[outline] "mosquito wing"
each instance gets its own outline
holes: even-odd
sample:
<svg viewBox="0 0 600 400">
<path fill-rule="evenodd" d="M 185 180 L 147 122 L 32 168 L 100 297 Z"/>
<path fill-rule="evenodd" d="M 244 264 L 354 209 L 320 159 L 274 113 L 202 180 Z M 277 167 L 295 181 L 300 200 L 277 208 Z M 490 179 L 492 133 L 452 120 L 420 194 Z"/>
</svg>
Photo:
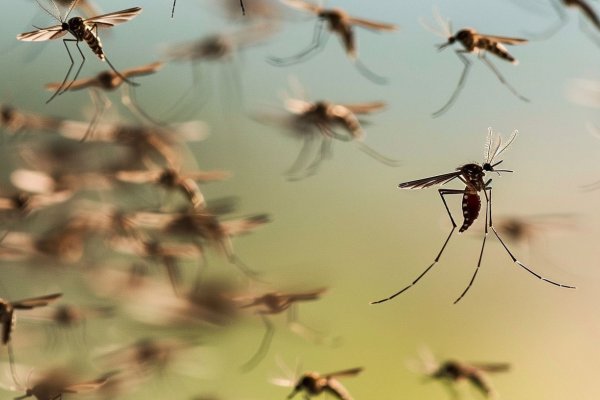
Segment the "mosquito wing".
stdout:
<svg viewBox="0 0 600 400">
<path fill-rule="evenodd" d="M 487 372 L 504 372 L 508 371 L 511 367 L 509 363 L 472 363 L 470 364 L 479 370 Z"/>
<path fill-rule="evenodd" d="M 394 31 L 398 29 L 397 25 L 392 24 L 377 22 L 360 18 L 350 17 L 349 19 L 349 23 L 355 25 L 368 29 L 378 31 Z"/>
<path fill-rule="evenodd" d="M 52 294 L 38 297 L 20 300 L 12 303 L 13 307 L 16 309 L 30 309 L 44 306 L 57 299 L 61 297 L 63 293 L 56 293 Z"/>
<path fill-rule="evenodd" d="M 387 105 L 383 102 L 370 102 L 366 103 L 343 104 L 342 105 L 352 112 L 356 114 L 365 114 L 374 112 L 382 109 Z"/>
<path fill-rule="evenodd" d="M 38 29 L 34 31 L 22 33 L 17 36 L 17 40 L 26 41 L 44 41 L 57 39 L 65 35 L 68 31 L 63 29 L 62 25 L 56 25 L 46 28 Z"/>
<path fill-rule="evenodd" d="M 84 20 L 85 25 L 94 25 L 101 28 L 105 28 L 114 26 L 114 25 L 126 22 L 130 20 L 139 14 L 143 9 L 139 7 L 135 7 L 119 11 L 98 16 Z"/>
<path fill-rule="evenodd" d="M 308 11 L 313 13 L 316 14 L 320 13 L 323 9 L 323 8 L 317 5 L 300 0 L 281 0 L 286 4 L 294 8 Z"/>
<path fill-rule="evenodd" d="M 63 393 L 85 393 L 93 391 L 98 389 L 108 381 L 108 378 L 104 377 L 95 380 L 71 385 L 64 388 L 62 390 Z"/>
<path fill-rule="evenodd" d="M 326 292 L 327 288 L 320 288 L 310 291 L 291 293 L 289 293 L 285 296 L 291 301 L 298 301 L 315 300 L 319 298 L 322 293 Z"/>
<path fill-rule="evenodd" d="M 164 66 L 164 62 L 153 62 L 155 63 L 148 64 L 141 66 L 128 69 L 121 72 L 125 77 L 136 76 L 142 76 L 151 74 L 159 70 Z M 75 84 L 76 82 L 72 83 Z"/>
<path fill-rule="evenodd" d="M 94 86 L 99 86 L 99 82 L 96 77 L 87 78 L 79 79 L 70 83 L 68 90 L 73 91 L 82 89 Z M 53 91 L 56 90 L 63 85 L 59 82 L 53 82 L 45 85 L 45 89 Z"/>
<path fill-rule="evenodd" d="M 341 383 L 334 379 L 328 380 L 327 386 L 323 389 L 327 392 L 331 393 L 331 395 L 341 400 L 354 400 L 350 394 L 347 390 Z"/>
<path fill-rule="evenodd" d="M 147 183 L 152 183 L 158 181 L 163 171 L 157 170 L 159 171 L 120 171 L 115 174 L 115 178 L 120 181 L 130 183 L 140 183 L 138 184 Z"/>
<path fill-rule="evenodd" d="M 401 189 L 421 189 L 440 184 L 441 185 L 445 184 L 461 175 L 461 171 L 455 171 L 455 172 L 434 176 L 398 184 Z"/>
<path fill-rule="evenodd" d="M 359 367 L 355 368 L 344 370 L 339 371 L 331 373 L 324 374 L 323 376 L 328 379 L 333 378 L 339 377 L 354 376 L 360 373 L 363 369 L 362 367 Z"/>
<path fill-rule="evenodd" d="M 477 34 L 478 37 L 488 39 L 489 41 L 496 42 L 509 45 L 517 45 L 527 43 L 528 41 L 527 39 L 519 38 L 508 37 L 498 36 L 483 34 Z"/>
</svg>

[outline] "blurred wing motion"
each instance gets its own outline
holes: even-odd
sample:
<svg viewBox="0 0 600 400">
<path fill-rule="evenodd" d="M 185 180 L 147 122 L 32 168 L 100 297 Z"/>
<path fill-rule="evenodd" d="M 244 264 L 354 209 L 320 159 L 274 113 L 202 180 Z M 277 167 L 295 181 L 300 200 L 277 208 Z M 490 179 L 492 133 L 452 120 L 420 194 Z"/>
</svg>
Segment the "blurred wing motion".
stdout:
<svg viewBox="0 0 600 400">
<path fill-rule="evenodd" d="M 449 173 L 416 180 L 402 183 L 399 184 L 399 187 L 403 189 L 421 189 L 430 187 L 438 184 L 442 185 L 460 176 L 462 172 L 457 171 L 455 172 Z"/>
<path fill-rule="evenodd" d="M 349 19 L 349 23 L 355 25 L 368 29 L 378 31 L 394 31 L 398 29 L 397 25 L 392 24 L 377 22 L 360 18 L 350 17 Z"/>
<path fill-rule="evenodd" d="M 528 41 L 527 39 L 517 38 L 498 36 L 483 34 L 476 34 L 475 36 L 475 40 L 483 38 L 488 40 L 494 42 L 510 45 L 517 45 L 527 43 Z"/>
<path fill-rule="evenodd" d="M 53 294 L 32 298 L 20 300 L 12 303 L 12 306 L 16 309 L 31 309 L 44 306 L 57 299 L 61 297 L 62 293 Z"/>
<path fill-rule="evenodd" d="M 300 0 L 282 0 L 284 4 L 288 4 L 287 5 L 297 9 L 304 10 L 311 12 L 315 14 L 319 14 L 323 9 L 323 8 L 317 5 Z"/>
<path fill-rule="evenodd" d="M 387 103 L 381 102 L 369 102 L 367 103 L 345 104 L 342 105 L 352 112 L 358 114 L 365 114 L 374 112 L 384 109 Z"/>
<path fill-rule="evenodd" d="M 86 25 L 96 26 L 100 28 L 109 27 L 122 23 L 126 22 L 132 19 L 139 14 L 143 9 L 139 7 L 134 7 L 128 9 L 106 14 L 83 20 Z"/>
<path fill-rule="evenodd" d="M 334 378 L 352 376 L 354 376 L 362 372 L 363 368 L 362 367 L 358 367 L 354 368 L 325 374 L 322 375 L 327 379 Z"/>
<path fill-rule="evenodd" d="M 478 369 L 482 371 L 495 373 L 496 372 L 506 372 L 510 370 L 511 365 L 508 363 L 471 363 L 471 365 Z"/>
</svg>

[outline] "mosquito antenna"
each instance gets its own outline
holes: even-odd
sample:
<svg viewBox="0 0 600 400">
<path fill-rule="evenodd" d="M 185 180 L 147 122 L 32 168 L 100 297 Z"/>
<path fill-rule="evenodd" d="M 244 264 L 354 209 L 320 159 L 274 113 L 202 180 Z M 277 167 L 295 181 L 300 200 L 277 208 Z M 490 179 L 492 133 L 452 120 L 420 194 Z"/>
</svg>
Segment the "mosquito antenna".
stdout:
<svg viewBox="0 0 600 400">
<path fill-rule="evenodd" d="M 442 30 L 442 31 L 445 35 L 446 38 L 452 36 L 452 29 L 450 20 L 445 20 L 441 15 L 438 7 L 434 7 L 433 10 L 433 16 L 435 20 L 438 25 Z"/>
<path fill-rule="evenodd" d="M 64 20 L 65 22 L 68 18 L 68 17 L 72 11 L 79 2 L 79 0 L 73 0 L 73 1 L 70 6 L 66 14 L 65 15 Z M 53 3 L 54 5 L 54 2 Z"/>
<path fill-rule="evenodd" d="M 60 13 L 56 15 L 54 14 L 39 1 L 41 0 L 36 0 L 36 1 L 38 4 L 44 11 L 55 19 L 62 23 L 63 21 L 60 16 Z M 52 4 L 53 4 L 55 8 L 56 6 L 53 1 Z M 36 27 L 36 29 L 40 29 L 38 28 Z"/>
<path fill-rule="evenodd" d="M 492 157 L 492 160 L 496 157 L 503 153 L 512 143 L 516 138 L 518 134 L 518 130 L 514 130 L 509 138 L 506 143 L 502 145 L 502 141 L 500 139 L 500 145 L 498 149 L 497 149 Z"/>
<path fill-rule="evenodd" d="M 423 18 L 419 18 L 419 22 L 423 28 L 424 28 L 437 36 L 447 39 L 448 36 L 443 32 L 433 27 Z"/>
<path fill-rule="evenodd" d="M 484 161 L 488 164 L 491 160 L 490 154 L 491 152 L 492 142 L 493 132 L 491 127 L 488 127 L 488 132 L 486 142 L 484 148 Z"/>
</svg>

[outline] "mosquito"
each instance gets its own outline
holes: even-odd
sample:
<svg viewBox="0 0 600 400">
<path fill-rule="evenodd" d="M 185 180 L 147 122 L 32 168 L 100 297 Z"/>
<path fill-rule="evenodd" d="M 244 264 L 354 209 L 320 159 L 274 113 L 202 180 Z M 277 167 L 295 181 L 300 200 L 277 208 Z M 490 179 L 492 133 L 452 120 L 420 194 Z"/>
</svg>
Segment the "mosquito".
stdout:
<svg viewBox="0 0 600 400">
<path fill-rule="evenodd" d="M 517 45 L 527 43 L 526 39 L 488 35 L 478 33 L 474 28 L 464 28 L 452 35 L 452 29 L 451 22 L 442 18 L 436 10 L 434 17 L 442 30 L 441 32 L 431 27 L 426 22 L 421 21 L 425 28 L 440 36 L 446 38 L 447 42 L 437 46 L 440 51 L 456 42 L 461 43 L 464 48 L 454 51 L 464 66 L 463 70 L 456 87 L 449 100 L 439 109 L 433 113 L 433 117 L 438 117 L 443 114 L 454 104 L 466 81 L 471 66 L 471 62 L 464 54 L 475 53 L 478 57 L 514 95 L 523 101 L 528 102 L 530 100 L 522 95 L 508 83 L 504 77 L 494 65 L 486 56 L 488 52 L 517 66 L 518 62 L 508 51 L 504 45 Z"/>
<path fill-rule="evenodd" d="M 492 194 L 491 179 L 484 181 L 485 174 L 489 172 L 502 173 L 514 172 L 510 170 L 496 168 L 503 160 L 496 161 L 499 156 L 512 144 L 518 133 L 517 129 L 512 133 L 506 142 L 489 127 L 484 153 L 484 160 L 481 165 L 472 163 L 466 164 L 459 167 L 453 172 L 420 179 L 399 184 L 400 189 L 422 189 L 437 185 L 443 185 L 457 178 L 466 186 L 463 190 L 449 189 L 437 189 L 452 224 L 452 228 L 434 261 L 410 284 L 387 298 L 371 302 L 371 304 L 379 304 L 392 299 L 406 291 L 414 285 L 438 263 L 445 249 L 457 226 L 446 202 L 445 195 L 462 195 L 462 210 L 464 221 L 459 229 L 459 233 L 466 231 L 475 221 L 479 215 L 481 208 L 481 200 L 480 191 L 484 194 L 486 203 L 485 210 L 485 231 L 477 265 L 474 273 L 467 287 L 453 303 L 458 303 L 468 291 L 473 283 L 479 270 L 489 229 L 494 233 L 514 263 L 539 279 L 553 285 L 564 288 L 575 289 L 575 287 L 559 283 L 548 279 L 535 272 L 516 258 L 498 234 L 492 220 Z"/>
<path fill-rule="evenodd" d="M 255 353 L 242 367 L 242 371 L 250 371 L 263 360 L 267 353 L 274 334 L 274 327 L 268 316 L 282 313 L 288 310 L 288 326 L 292 329 L 299 329 L 303 333 L 309 329 L 297 321 L 297 303 L 301 302 L 318 300 L 326 290 L 324 287 L 319 289 L 300 292 L 269 292 L 259 296 L 241 297 L 235 300 L 246 301 L 246 303 L 241 305 L 241 308 L 253 308 L 261 318 L 265 326 L 265 333 L 259 347 Z"/>
<path fill-rule="evenodd" d="M 240 5 L 242 12 L 243 15 L 246 15 L 246 12 L 243 0 L 240 0 Z M 171 16 L 173 19 L 174 15 L 174 14 L 176 3 L 177 0 L 175 0 L 173 1 L 172 12 Z"/>
<path fill-rule="evenodd" d="M 303 139 L 303 146 L 295 161 L 286 174 L 293 180 L 299 179 L 315 174 L 322 161 L 330 156 L 332 139 L 348 142 L 352 141 L 367 155 L 388 166 L 399 166 L 399 161 L 391 159 L 382 155 L 367 145 L 363 141 L 365 134 L 357 115 L 368 114 L 381 110 L 386 106 L 384 102 L 370 102 L 350 104 L 338 104 L 328 101 L 309 102 L 304 100 L 289 98 L 285 101 L 285 108 L 293 114 L 292 128 Z M 315 139 L 320 140 L 320 149 L 310 164 L 306 165 L 306 159 L 309 155 Z M 337 133 L 333 128 L 340 127 L 347 132 L 348 136 Z M 297 176 L 297 171 L 304 169 L 304 174 Z M 314 129 L 315 127 L 320 135 L 315 135 Z"/>
<path fill-rule="evenodd" d="M 73 382 L 73 378 L 65 371 L 61 369 L 56 369 L 47 371 L 39 376 L 34 382 L 26 387 L 10 388 L 10 390 L 26 391 L 24 395 L 14 398 L 14 400 L 22 400 L 33 396 L 37 400 L 61 400 L 64 394 L 75 394 L 88 393 L 97 390 L 107 382 L 114 373 L 108 373 L 96 379 L 89 381 L 77 383 Z"/>
<path fill-rule="evenodd" d="M 12 333 L 15 327 L 16 321 L 15 310 L 28 310 L 39 307 L 45 306 L 61 297 L 63 293 L 56 293 L 48 295 L 24 299 L 11 302 L 0 298 L 0 321 L 2 332 L 2 344 L 7 346 L 12 374 L 16 384 L 18 379 L 14 370 L 14 354 L 12 348 L 11 341 Z"/>
<path fill-rule="evenodd" d="M 160 62 L 156 62 L 149 64 L 124 70 L 119 73 L 109 70 L 102 71 L 94 77 L 75 80 L 63 91 L 75 91 L 85 89 L 90 89 L 89 93 L 96 110 L 88 129 L 82 140 L 83 142 L 92 132 L 97 122 L 111 103 L 103 92 L 112 91 L 120 87 L 125 83 L 127 78 L 150 75 L 161 69 L 164 63 Z M 130 91 L 129 86 L 125 86 L 121 98 L 121 102 L 135 115 L 155 123 L 155 120 L 144 111 L 139 105 L 134 91 Z M 59 90 L 61 84 L 57 82 L 55 83 L 50 83 L 45 86 L 47 90 Z"/>
<path fill-rule="evenodd" d="M 328 393 L 340 400 L 352 400 L 352 397 L 348 391 L 336 378 L 342 377 L 355 376 L 362 372 L 363 368 L 359 367 L 325 374 L 321 374 L 317 372 L 306 372 L 295 382 L 285 379 L 279 379 L 273 380 L 273 383 L 282 386 L 294 386 L 293 390 L 286 398 L 291 399 L 299 392 L 304 391 L 306 400 L 312 396 L 316 396 L 322 393 Z"/>
<path fill-rule="evenodd" d="M 314 30 L 312 42 L 308 47 L 296 55 L 284 58 L 272 57 L 268 59 L 272 64 L 279 66 L 285 66 L 295 64 L 313 56 L 324 48 L 328 37 L 324 36 L 323 29 L 324 24 L 326 23 L 329 31 L 339 36 L 347 55 L 357 68 L 362 75 L 373 82 L 379 84 L 383 84 L 387 83 L 387 79 L 376 74 L 369 69 L 357 57 L 357 46 L 354 29 L 354 25 L 377 32 L 384 31 L 393 31 L 397 30 L 397 25 L 379 22 L 351 16 L 344 10 L 337 8 L 329 9 L 301 0 L 283 0 L 285 4 L 295 8 L 310 12 L 318 17 Z"/>
<path fill-rule="evenodd" d="M 52 132 L 56 132 L 62 122 L 60 119 L 37 114 L 19 110 L 11 105 L 5 104 L 0 104 L 0 127 L 15 135 L 25 131 L 36 131 L 40 130 Z"/>
<path fill-rule="evenodd" d="M 421 354 L 422 370 L 429 378 L 439 380 L 445 383 L 453 398 L 458 398 L 458 394 L 454 385 L 465 380 L 482 393 L 486 398 L 497 399 L 497 394 L 493 387 L 487 374 L 490 373 L 507 372 L 511 368 L 510 364 L 502 362 L 466 362 L 454 360 L 449 360 L 439 363 L 431 353 L 428 349 Z"/>
<path fill-rule="evenodd" d="M 58 39 L 65 35 L 67 32 L 72 34 L 75 39 L 62 39 L 71 62 L 66 75 L 62 82 L 52 96 L 48 99 L 46 103 L 50 102 L 58 95 L 69 89 L 72 83 L 77 79 L 86 60 L 84 55 L 79 46 L 79 42 L 85 41 L 96 56 L 101 60 L 107 62 L 111 69 L 125 81 L 130 84 L 137 85 L 130 81 L 118 71 L 116 69 L 106 56 L 97 32 L 98 28 L 112 27 L 117 24 L 129 21 L 136 16 L 143 10 L 139 7 L 135 7 L 86 19 L 79 17 L 68 18 L 71 12 L 77 4 L 79 0 L 73 0 L 64 17 L 62 17 L 56 4 L 52 1 L 53 11 L 46 7 L 38 0 L 36 0 L 41 7 L 51 16 L 61 23 L 57 25 L 45 28 L 38 28 L 34 31 L 18 34 L 17 39 L 23 41 L 42 41 Z M 72 81 L 67 86 L 67 82 L 75 63 L 67 44 L 69 42 L 74 42 L 82 58 L 82 61 L 78 68 Z"/>
</svg>

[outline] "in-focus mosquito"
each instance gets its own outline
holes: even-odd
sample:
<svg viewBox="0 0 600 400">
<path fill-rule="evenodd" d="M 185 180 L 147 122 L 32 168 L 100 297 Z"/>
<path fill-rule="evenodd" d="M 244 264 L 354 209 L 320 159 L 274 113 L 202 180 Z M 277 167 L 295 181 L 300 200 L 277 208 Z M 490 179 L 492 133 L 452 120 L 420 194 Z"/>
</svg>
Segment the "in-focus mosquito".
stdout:
<svg viewBox="0 0 600 400">
<path fill-rule="evenodd" d="M 246 12 L 243 0 L 238 0 L 240 1 L 240 5 L 242 12 L 243 15 L 246 15 Z M 172 8 L 172 12 L 171 16 L 173 19 L 175 10 L 176 2 L 178 0 L 174 0 L 173 3 Z"/>
<path fill-rule="evenodd" d="M 120 23 L 126 22 L 138 15 L 143 10 L 139 7 L 135 7 L 86 19 L 79 17 L 74 17 L 67 19 L 79 0 L 73 0 L 64 17 L 61 16 L 58 8 L 55 3 L 51 0 L 53 11 L 46 7 L 39 0 L 35 0 L 47 13 L 60 22 L 61 24 L 45 28 L 39 28 L 34 31 L 18 34 L 17 39 L 23 41 L 43 41 L 57 39 L 63 36 L 68 32 L 72 34 L 75 39 L 62 39 L 69 56 L 71 63 L 64 79 L 52 96 L 47 101 L 47 103 L 54 99 L 56 96 L 69 89 L 72 83 L 77 79 L 86 59 L 79 46 L 79 42 L 85 41 L 93 52 L 97 55 L 100 60 L 107 62 L 111 69 L 125 81 L 130 84 L 135 84 L 129 80 L 118 71 L 115 68 L 106 56 L 103 50 L 97 31 L 99 27 L 102 28 L 111 27 Z M 82 60 L 71 83 L 67 86 L 67 82 L 74 65 L 74 60 L 68 47 L 67 42 L 74 42 L 82 58 Z"/>
<path fill-rule="evenodd" d="M 439 51 L 459 41 L 465 49 L 454 50 L 464 67 L 456 88 L 447 102 L 439 109 L 432 114 L 436 118 L 444 113 L 454 104 L 466 81 L 471 65 L 471 61 L 464 55 L 470 53 L 475 53 L 478 57 L 514 95 L 525 102 L 529 102 L 529 100 L 514 89 L 506 80 L 496 67 L 487 59 L 486 55 L 488 52 L 517 66 L 518 62 L 508 51 L 503 45 L 517 45 L 526 43 L 527 39 L 487 35 L 478 33 L 472 28 L 465 28 L 460 30 L 453 34 L 450 20 L 444 20 L 438 12 L 434 9 L 434 16 L 442 31 L 433 28 L 423 21 L 421 21 L 425 28 L 444 38 L 448 41 L 438 46 Z"/>
<path fill-rule="evenodd" d="M 326 290 L 324 287 L 319 289 L 300 292 L 269 292 L 262 295 L 254 296 L 243 296 L 235 300 L 244 302 L 240 308 L 251 308 L 260 316 L 265 326 L 265 333 L 257 350 L 254 354 L 242 367 L 242 371 L 250 371 L 263 360 L 267 353 L 274 334 L 274 327 L 268 316 L 282 313 L 288 310 L 287 323 L 291 330 L 295 330 L 299 333 L 304 334 L 308 332 L 309 328 L 298 322 L 297 313 L 297 303 L 301 302 L 318 300 Z"/>
<path fill-rule="evenodd" d="M 285 66 L 295 64 L 304 60 L 314 55 L 323 49 L 326 43 L 327 36 L 323 34 L 323 25 L 327 22 L 328 30 L 339 35 L 347 55 L 352 61 L 359 71 L 364 76 L 375 83 L 382 84 L 387 83 L 387 79 L 376 74 L 368 68 L 357 57 L 357 46 L 354 31 L 354 25 L 377 32 L 384 31 L 393 31 L 397 30 L 397 26 L 393 24 L 383 23 L 350 16 L 346 11 L 338 8 L 329 9 L 301 0 L 283 0 L 284 3 L 292 7 L 310 12 L 318 17 L 313 36 L 312 43 L 305 49 L 296 55 L 284 58 L 272 57 L 268 59 L 272 64 L 279 66 Z"/>
<path fill-rule="evenodd" d="M 462 210 L 464 221 L 459 229 L 459 233 L 466 231 L 475 221 L 479 215 L 481 208 L 481 200 L 480 191 L 485 195 L 485 231 L 477 264 L 475 271 L 467 287 L 455 301 L 455 304 L 463 298 L 473 283 L 479 270 L 489 229 L 494 233 L 514 263 L 539 279 L 558 287 L 574 289 L 575 287 L 559 283 L 548 279 L 535 272 L 516 258 L 499 235 L 492 221 L 492 194 L 491 179 L 484 181 L 485 174 L 489 172 L 513 172 L 509 170 L 495 168 L 504 160 L 496 161 L 499 156 L 510 146 L 517 136 L 518 130 L 514 131 L 506 142 L 502 141 L 501 137 L 490 128 L 484 150 L 484 160 L 481 165 L 472 163 L 466 164 L 459 167 L 453 172 L 398 184 L 401 189 L 422 189 L 437 185 L 443 185 L 457 178 L 466 186 L 463 190 L 451 189 L 438 189 L 445 208 L 452 224 L 452 228 L 441 249 L 432 263 L 410 284 L 387 298 L 371 302 L 371 304 L 377 304 L 385 302 L 394 298 L 407 290 L 417 283 L 440 259 L 457 226 L 446 202 L 445 195 L 462 195 Z"/>
<path fill-rule="evenodd" d="M 288 379 L 275 379 L 271 381 L 280 386 L 293 386 L 294 388 L 287 398 L 292 399 L 298 393 L 304 391 L 306 400 L 313 396 L 317 396 L 325 392 L 330 394 L 340 400 L 352 400 L 352 397 L 348 391 L 336 378 L 342 377 L 355 376 L 360 373 L 364 368 L 359 367 L 325 374 L 321 374 L 317 372 L 306 372 L 295 382 Z"/>
<path fill-rule="evenodd" d="M 400 162 L 382 155 L 363 142 L 365 134 L 357 115 L 369 114 L 385 108 L 385 102 L 372 102 L 349 104 L 338 104 L 327 101 L 321 101 L 311 102 L 299 99 L 288 98 L 285 102 L 286 109 L 294 115 L 290 125 L 296 135 L 302 139 L 303 145 L 299 154 L 287 173 L 289 179 L 296 180 L 308 177 L 316 173 L 322 161 L 331 155 L 331 147 L 333 139 L 347 142 L 352 141 L 367 155 L 388 166 L 398 166 Z M 316 141 L 320 143 L 320 148 L 314 156 L 313 161 L 307 164 L 308 159 Z M 334 130 L 340 126 L 348 135 L 340 134 Z"/>
<path fill-rule="evenodd" d="M 92 132 L 97 122 L 101 117 L 104 112 L 111 104 L 104 92 L 115 90 L 124 83 L 126 78 L 149 75 L 161 69 L 164 63 L 160 62 L 155 62 L 150 64 L 124 70 L 119 73 L 110 70 L 102 71 L 94 77 L 75 80 L 63 91 L 75 91 L 85 89 L 90 89 L 89 93 L 96 110 L 96 111 L 90 122 L 88 131 L 82 140 L 85 140 Z M 155 124 L 155 120 L 144 111 L 139 105 L 134 90 L 129 91 L 129 86 L 125 86 L 121 97 L 121 101 L 135 116 L 139 116 Z M 46 89 L 55 91 L 60 89 L 61 84 L 57 82 L 46 84 Z"/>
</svg>

